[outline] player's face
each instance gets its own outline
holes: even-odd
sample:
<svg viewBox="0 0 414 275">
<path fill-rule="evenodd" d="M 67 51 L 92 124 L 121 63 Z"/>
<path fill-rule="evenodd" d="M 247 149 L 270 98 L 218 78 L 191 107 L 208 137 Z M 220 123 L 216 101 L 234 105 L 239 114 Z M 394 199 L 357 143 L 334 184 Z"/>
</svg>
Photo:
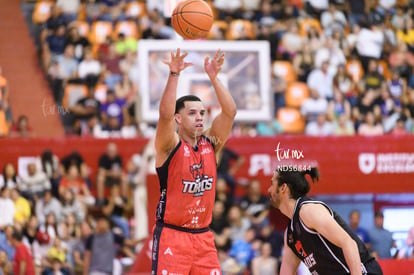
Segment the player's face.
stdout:
<svg viewBox="0 0 414 275">
<path fill-rule="evenodd" d="M 198 101 L 187 101 L 184 103 L 185 107 L 179 112 L 180 119 L 178 120 L 180 124 L 182 129 L 188 134 L 192 136 L 200 136 L 204 129 L 204 122 L 206 111 L 204 107 L 202 102 Z"/>
<path fill-rule="evenodd" d="M 273 207 L 278 208 L 280 205 L 280 196 L 278 180 L 278 174 L 276 171 L 273 175 L 273 176 L 271 179 L 271 185 L 269 189 L 268 190 L 270 198 L 270 203 L 271 203 Z"/>
</svg>

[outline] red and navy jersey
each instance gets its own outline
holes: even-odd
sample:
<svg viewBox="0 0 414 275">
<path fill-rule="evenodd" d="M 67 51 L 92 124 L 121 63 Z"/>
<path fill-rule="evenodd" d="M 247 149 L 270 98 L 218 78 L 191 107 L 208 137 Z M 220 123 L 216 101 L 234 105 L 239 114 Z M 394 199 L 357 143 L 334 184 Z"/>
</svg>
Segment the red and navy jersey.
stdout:
<svg viewBox="0 0 414 275">
<path fill-rule="evenodd" d="M 329 241 L 323 236 L 317 232 L 307 227 L 300 218 L 299 213 L 302 206 L 308 203 L 314 203 L 324 205 L 338 224 L 348 233 L 357 244 L 360 256 L 363 274 L 382 274 L 370 269 L 370 266 L 366 264 L 372 261 L 373 257 L 369 253 L 364 244 L 356 234 L 355 235 L 349 225 L 335 212 L 327 205 L 321 201 L 317 201 L 304 197 L 297 200 L 293 215 L 287 230 L 287 244 L 296 255 L 308 268 L 312 275 L 329 275 L 333 274 L 340 275 L 350 274 L 342 249 Z"/>
<path fill-rule="evenodd" d="M 212 213 L 215 197 L 215 189 L 217 174 L 216 160 L 213 146 L 207 137 L 201 136 L 198 141 L 197 146 L 194 148 L 189 144 L 182 140 L 180 140 L 163 165 L 157 168 L 161 194 L 157 209 L 156 217 L 158 221 L 180 227 L 191 229 L 207 228 L 211 222 L 212 217 Z"/>
</svg>

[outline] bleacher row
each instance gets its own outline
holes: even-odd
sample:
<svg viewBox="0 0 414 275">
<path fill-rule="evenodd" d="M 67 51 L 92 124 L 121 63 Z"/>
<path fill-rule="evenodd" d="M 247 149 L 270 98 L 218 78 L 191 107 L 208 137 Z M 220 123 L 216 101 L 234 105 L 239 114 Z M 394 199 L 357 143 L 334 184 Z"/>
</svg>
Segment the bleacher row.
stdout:
<svg viewBox="0 0 414 275">
<path fill-rule="evenodd" d="M 346 118 L 348 122 L 353 124 L 356 133 L 360 124 L 364 123 L 363 116 L 355 117 L 353 108 L 358 108 L 366 91 L 359 88 L 361 82 L 365 81 L 366 67 L 357 49 L 358 35 L 361 29 L 371 29 L 370 25 L 363 25 L 357 30 L 351 25 L 352 11 L 342 3 L 333 1 L 338 7 L 332 11 L 328 9 L 316 11 L 320 18 L 312 13 L 311 1 L 290 1 L 254 1 L 257 4 L 240 1 L 244 7 L 226 7 L 223 1 L 206 1 L 211 7 L 216 18 L 208 38 L 214 40 L 268 40 L 271 46 L 272 70 L 272 77 L 281 79 L 286 87 L 282 93 L 282 104 L 275 99 L 275 121 L 271 122 L 280 125 L 282 133 L 295 134 L 307 133 L 306 128 L 309 122 L 315 121 L 315 116 L 311 118 L 301 110 L 302 104 L 311 94 L 309 85 L 300 73 L 301 68 L 296 65 L 294 59 L 305 52 L 305 47 L 311 47 L 312 58 L 316 57 L 318 50 L 329 48 L 328 43 L 332 43 L 345 58 L 340 64 L 330 64 L 336 72 L 337 66 L 344 65 L 347 75 L 358 88 L 353 91 L 352 114 Z M 95 1 L 80 3 L 76 14 L 67 14 L 52 1 L 41 1 L 35 3 L 31 23 L 40 28 L 39 36 L 42 64 L 46 74 L 51 78 L 50 71 L 58 56 L 64 55 L 63 48 L 54 54 L 48 38 L 54 35 L 55 27 L 60 24 L 59 18 L 63 17 L 62 22 L 68 23 L 66 30 L 66 37 L 72 29 L 76 29 L 81 38 L 88 42 L 80 58 L 78 52 L 76 58 L 79 66 L 86 51 L 91 51 L 94 59 L 102 63 L 102 57 L 110 45 L 115 44 L 117 55 L 122 60 L 130 51 L 134 55 L 137 49 L 137 42 L 141 39 L 153 38 L 158 39 L 175 39 L 176 35 L 161 11 L 147 9 L 147 1 L 122 1 L 97 12 L 96 7 L 107 2 Z M 384 79 L 384 83 L 391 81 L 391 72 L 407 65 L 390 62 L 390 56 L 400 54 L 400 44 L 408 44 L 410 32 L 404 33 L 404 23 L 394 23 L 408 19 L 410 10 L 403 14 L 398 13 L 407 1 L 399 1 L 392 10 L 380 13 L 378 5 L 365 9 L 370 11 L 367 17 L 377 25 L 382 24 L 383 32 L 394 37 L 394 43 L 384 43 L 381 57 L 377 59 L 379 72 Z M 63 81 L 61 91 L 54 92 L 57 103 L 70 112 L 80 99 L 87 97 L 89 83 L 75 75 L 72 79 Z M 107 91 L 113 91 L 114 86 L 104 82 L 107 71 L 100 69 L 93 87 L 96 100 L 105 105 Z M 413 103 L 409 95 L 412 86 L 408 87 L 400 97 L 395 99 L 400 107 L 405 121 L 411 121 L 410 112 Z M 262 133 L 263 125 L 241 124 L 236 124 L 236 128 L 250 128 L 237 132 L 261 135 L 281 133 L 265 123 L 266 131 Z M 323 13 L 343 13 L 349 22 L 339 27 L 324 26 L 326 20 L 321 20 Z M 136 109 L 132 100 L 119 108 Z M 134 86 L 135 95 L 139 94 L 137 80 L 129 77 Z M 82 134 L 78 127 L 77 129 L 67 129 L 68 134 Z M 337 125 L 336 116 L 328 115 L 330 124 Z M 308 73 L 318 70 L 320 66 L 312 63 Z M 75 119 L 63 120 L 68 125 L 78 125 Z M 378 92 L 376 96 L 376 105 L 389 104 L 382 102 Z M 385 118 L 376 115 L 376 123 L 381 124 Z M 407 75 L 401 76 L 407 85 L 411 81 Z M 354 40 L 353 45 L 345 45 L 352 35 Z M 116 17 L 111 13 L 111 9 L 118 6 Z M 407 131 L 411 132 L 411 124 L 407 122 Z M 300 46 L 294 45 L 294 41 L 300 41 Z M 131 124 L 140 129 L 136 121 Z M 103 129 L 106 122 L 100 122 Z M 319 47 L 311 45 L 319 42 Z M 332 94 L 327 101 L 332 101 Z M 133 111 L 130 116 L 136 115 Z M 339 29 L 340 35 L 336 34 Z"/>
</svg>

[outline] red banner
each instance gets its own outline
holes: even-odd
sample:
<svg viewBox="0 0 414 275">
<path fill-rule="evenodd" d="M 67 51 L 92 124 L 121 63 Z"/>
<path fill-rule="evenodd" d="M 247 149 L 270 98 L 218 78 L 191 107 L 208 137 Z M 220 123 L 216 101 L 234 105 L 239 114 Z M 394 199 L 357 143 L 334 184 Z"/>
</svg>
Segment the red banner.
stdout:
<svg viewBox="0 0 414 275">
<path fill-rule="evenodd" d="M 391 193 L 414 192 L 414 136 L 400 137 L 387 136 L 375 137 L 315 137 L 293 136 L 283 136 L 267 138 L 240 138 L 228 140 L 227 146 L 245 158 L 245 162 L 236 174 L 237 179 L 257 178 L 262 179 L 264 193 L 270 184 L 270 179 L 274 170 L 278 168 L 285 169 L 309 169 L 309 166 L 318 166 L 321 175 L 320 181 L 311 188 L 311 194 L 363 193 Z"/>
</svg>

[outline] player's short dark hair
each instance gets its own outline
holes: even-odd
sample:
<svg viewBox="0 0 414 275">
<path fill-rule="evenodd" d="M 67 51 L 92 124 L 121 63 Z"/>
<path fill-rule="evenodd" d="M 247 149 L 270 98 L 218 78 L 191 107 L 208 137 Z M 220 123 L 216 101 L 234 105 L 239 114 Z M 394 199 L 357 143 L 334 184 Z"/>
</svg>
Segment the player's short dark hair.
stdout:
<svg viewBox="0 0 414 275">
<path fill-rule="evenodd" d="M 198 97 L 194 95 L 185 95 L 187 96 L 183 96 L 177 99 L 176 102 L 175 114 L 176 114 L 182 109 L 185 107 L 185 102 L 188 101 L 197 101 L 201 102 L 201 99 Z"/>
<path fill-rule="evenodd" d="M 274 172 L 278 172 L 278 182 L 279 186 L 286 183 L 290 191 L 292 198 L 297 199 L 300 197 L 304 196 L 308 193 L 310 189 L 310 185 L 306 178 L 306 174 L 310 175 L 313 183 L 315 180 L 319 180 L 319 173 L 316 167 L 302 171 L 292 171 L 284 169 L 279 169 Z"/>
</svg>

